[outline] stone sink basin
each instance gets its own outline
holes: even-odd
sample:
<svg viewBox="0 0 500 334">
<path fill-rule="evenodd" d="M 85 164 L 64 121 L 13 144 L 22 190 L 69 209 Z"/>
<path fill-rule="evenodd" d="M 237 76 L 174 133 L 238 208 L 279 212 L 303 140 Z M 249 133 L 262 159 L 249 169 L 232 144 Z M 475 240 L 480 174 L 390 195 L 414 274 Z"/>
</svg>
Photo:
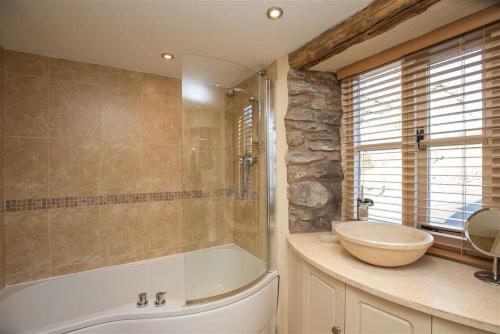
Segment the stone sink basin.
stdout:
<svg viewBox="0 0 500 334">
<path fill-rule="evenodd" d="M 335 225 L 335 230 L 342 245 L 346 250 L 354 256 L 363 261 L 375 265 L 385 267 L 396 267 L 409 264 L 417 260 L 424 255 L 427 250 L 433 243 L 433 236 L 426 232 L 418 229 L 400 225 L 368 221 L 354 222 L 346 222 Z"/>
</svg>

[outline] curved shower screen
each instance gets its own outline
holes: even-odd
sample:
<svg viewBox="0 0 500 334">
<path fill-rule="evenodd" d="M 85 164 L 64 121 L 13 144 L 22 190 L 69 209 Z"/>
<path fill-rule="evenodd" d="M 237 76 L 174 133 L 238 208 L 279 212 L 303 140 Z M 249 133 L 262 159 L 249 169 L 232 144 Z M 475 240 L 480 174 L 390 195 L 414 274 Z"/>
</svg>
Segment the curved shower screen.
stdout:
<svg viewBox="0 0 500 334">
<path fill-rule="evenodd" d="M 181 234 L 185 255 L 184 267 L 186 299 L 188 303 L 205 301 L 242 289 L 262 276 L 268 268 L 267 190 L 266 165 L 266 133 L 261 133 L 262 113 L 266 86 L 264 77 L 252 70 L 233 63 L 208 57 L 189 55 L 182 58 L 182 183 L 183 189 Z M 205 250 L 203 260 L 200 253 L 201 248 Z M 207 248 L 211 257 L 207 261 Z"/>
</svg>

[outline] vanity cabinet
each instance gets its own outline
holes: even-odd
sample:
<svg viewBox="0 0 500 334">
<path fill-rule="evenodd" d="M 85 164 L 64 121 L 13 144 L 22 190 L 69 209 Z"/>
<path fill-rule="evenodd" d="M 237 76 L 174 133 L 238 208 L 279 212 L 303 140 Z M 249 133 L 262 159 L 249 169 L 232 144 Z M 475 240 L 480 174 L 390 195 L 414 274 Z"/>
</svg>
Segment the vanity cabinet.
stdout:
<svg viewBox="0 0 500 334">
<path fill-rule="evenodd" d="M 432 317 L 432 334 L 493 334 L 490 332 L 488 332 L 477 329 L 459 324 L 443 319 L 436 317 Z"/>
<path fill-rule="evenodd" d="M 346 314 L 345 312 L 346 333 L 351 334 L 371 334 L 380 333 L 415 334 L 431 334 L 431 316 L 397 304 L 392 303 L 357 289 L 348 286 L 346 290 Z"/>
<path fill-rule="evenodd" d="M 304 261 L 291 251 L 289 255 L 289 318 L 288 329 L 289 333 L 334 334 L 386 334 L 390 333 L 405 334 L 489 334 L 487 332 L 445 320 L 386 300 L 350 286 L 317 269 Z"/>
<path fill-rule="evenodd" d="M 302 265 L 301 307 L 300 314 L 301 319 L 300 323 L 301 333 L 344 333 L 345 301 L 345 297 L 346 289 L 345 284 L 324 274 L 316 269 L 308 265 Z"/>
</svg>

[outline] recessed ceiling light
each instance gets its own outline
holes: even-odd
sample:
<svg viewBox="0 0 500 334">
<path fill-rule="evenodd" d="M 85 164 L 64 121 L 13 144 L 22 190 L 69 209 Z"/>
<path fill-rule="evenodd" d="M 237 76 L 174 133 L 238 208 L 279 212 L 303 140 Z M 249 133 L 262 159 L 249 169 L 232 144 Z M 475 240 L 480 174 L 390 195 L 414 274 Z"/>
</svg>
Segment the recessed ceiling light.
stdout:
<svg viewBox="0 0 500 334">
<path fill-rule="evenodd" d="M 174 55 L 170 53 L 163 53 L 162 52 L 161 57 L 167 60 L 171 60 L 174 59 Z"/>
<path fill-rule="evenodd" d="M 282 17 L 283 13 L 283 9 L 279 7 L 275 6 L 268 8 L 267 12 L 267 16 L 269 19 L 276 20 Z"/>
</svg>

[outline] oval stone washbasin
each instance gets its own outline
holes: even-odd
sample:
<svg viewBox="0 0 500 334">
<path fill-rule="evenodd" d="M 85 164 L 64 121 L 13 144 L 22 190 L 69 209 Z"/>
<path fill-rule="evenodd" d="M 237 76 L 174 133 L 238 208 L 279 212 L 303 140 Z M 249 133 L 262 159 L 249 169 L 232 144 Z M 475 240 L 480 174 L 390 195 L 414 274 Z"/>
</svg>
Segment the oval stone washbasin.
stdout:
<svg viewBox="0 0 500 334">
<path fill-rule="evenodd" d="M 368 221 L 353 221 L 351 222 L 346 222 L 335 225 L 335 230 L 343 247 L 354 256 L 363 261 L 374 265 L 386 267 L 394 267 L 401 266 L 412 263 L 422 257 L 434 241 L 432 235 L 424 231 L 418 229 L 400 225 Z"/>
</svg>

